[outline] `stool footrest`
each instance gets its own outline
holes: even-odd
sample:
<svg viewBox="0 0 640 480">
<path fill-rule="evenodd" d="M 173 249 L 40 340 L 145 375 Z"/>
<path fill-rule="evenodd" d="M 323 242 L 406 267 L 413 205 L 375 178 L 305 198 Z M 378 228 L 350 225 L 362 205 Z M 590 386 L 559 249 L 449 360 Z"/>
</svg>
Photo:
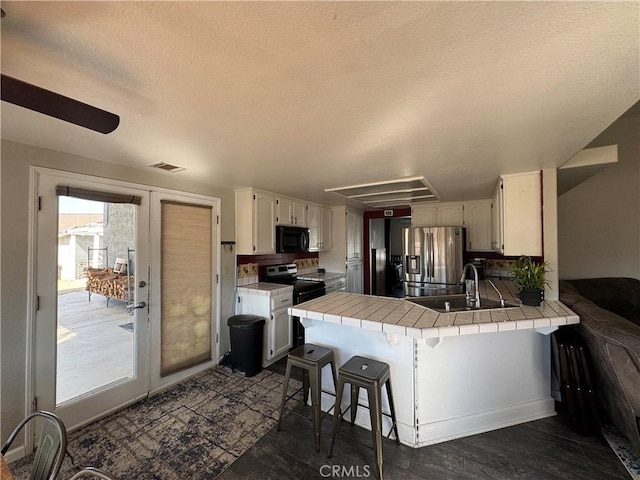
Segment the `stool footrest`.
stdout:
<svg viewBox="0 0 640 480">
<path fill-rule="evenodd" d="M 390 439 L 395 427 L 397 426 L 397 421 L 393 420 L 393 416 L 382 411 L 382 415 L 392 419 L 392 424 L 390 430 L 387 435 L 382 434 L 385 438 Z M 344 420 L 344 415 L 348 412 L 351 408 L 350 404 L 339 416 L 339 420 Z M 368 405 L 363 405 L 365 404 L 358 403 L 358 406 L 366 408 L 368 408 Z M 335 403 L 334 406 L 335 408 Z"/>
</svg>

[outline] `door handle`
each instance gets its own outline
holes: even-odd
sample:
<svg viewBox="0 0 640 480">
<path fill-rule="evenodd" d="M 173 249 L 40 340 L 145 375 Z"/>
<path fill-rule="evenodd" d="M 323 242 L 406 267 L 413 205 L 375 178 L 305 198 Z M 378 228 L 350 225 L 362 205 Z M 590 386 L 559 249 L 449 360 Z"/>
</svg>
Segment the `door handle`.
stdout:
<svg viewBox="0 0 640 480">
<path fill-rule="evenodd" d="M 128 304 L 126 307 L 127 309 L 132 310 L 137 309 L 141 309 L 146 307 L 146 302 L 142 301 L 137 304 Z"/>
</svg>

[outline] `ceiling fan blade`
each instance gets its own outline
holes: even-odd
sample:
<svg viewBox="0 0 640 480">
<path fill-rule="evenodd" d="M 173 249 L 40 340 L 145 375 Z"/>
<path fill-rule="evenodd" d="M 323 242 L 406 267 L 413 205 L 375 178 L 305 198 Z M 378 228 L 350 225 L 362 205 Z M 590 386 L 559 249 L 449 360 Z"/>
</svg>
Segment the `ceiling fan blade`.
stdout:
<svg viewBox="0 0 640 480">
<path fill-rule="evenodd" d="M 51 116 L 104 134 L 112 132 L 118 127 L 120 119 L 118 115 L 109 112 L 42 88 L 2 74 L 1 79 L 1 100 Z"/>
</svg>

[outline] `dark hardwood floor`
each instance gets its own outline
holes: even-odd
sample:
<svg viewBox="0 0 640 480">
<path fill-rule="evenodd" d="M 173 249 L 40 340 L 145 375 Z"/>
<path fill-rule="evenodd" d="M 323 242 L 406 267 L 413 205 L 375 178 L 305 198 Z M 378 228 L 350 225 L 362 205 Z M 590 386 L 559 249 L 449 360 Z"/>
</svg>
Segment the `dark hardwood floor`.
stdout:
<svg viewBox="0 0 640 480">
<path fill-rule="evenodd" d="M 402 445 L 398 446 L 391 440 L 384 440 L 384 478 L 407 480 L 429 479 L 434 480 L 465 479 L 510 480 L 627 480 L 631 477 L 603 438 L 581 436 L 573 432 L 563 415 L 549 418 L 417 449 Z M 341 431 L 336 441 L 333 458 L 327 458 L 333 416 L 327 414 L 322 423 L 321 452 L 316 452 L 313 446 L 309 407 L 299 406 L 296 411 L 284 419 L 281 431 L 271 430 L 223 473 L 217 480 L 255 479 L 266 480 L 340 478 L 375 478 L 370 431 L 341 422 Z"/>
</svg>

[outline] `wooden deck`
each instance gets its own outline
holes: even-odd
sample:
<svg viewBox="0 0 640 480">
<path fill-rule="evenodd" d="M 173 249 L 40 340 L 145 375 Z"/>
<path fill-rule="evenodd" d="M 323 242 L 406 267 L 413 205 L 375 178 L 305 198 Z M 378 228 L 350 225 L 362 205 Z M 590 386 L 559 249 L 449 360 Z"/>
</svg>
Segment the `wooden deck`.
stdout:
<svg viewBox="0 0 640 480">
<path fill-rule="evenodd" d="M 107 308 L 107 298 L 97 294 L 92 294 L 90 302 L 87 291 L 76 291 L 67 293 L 61 293 L 58 298 L 58 355 L 57 378 L 57 404 L 61 403 L 79 395 L 133 374 L 133 345 L 134 333 L 120 326 L 133 322 L 134 317 L 129 316 L 124 302 L 111 299 Z"/>
</svg>

